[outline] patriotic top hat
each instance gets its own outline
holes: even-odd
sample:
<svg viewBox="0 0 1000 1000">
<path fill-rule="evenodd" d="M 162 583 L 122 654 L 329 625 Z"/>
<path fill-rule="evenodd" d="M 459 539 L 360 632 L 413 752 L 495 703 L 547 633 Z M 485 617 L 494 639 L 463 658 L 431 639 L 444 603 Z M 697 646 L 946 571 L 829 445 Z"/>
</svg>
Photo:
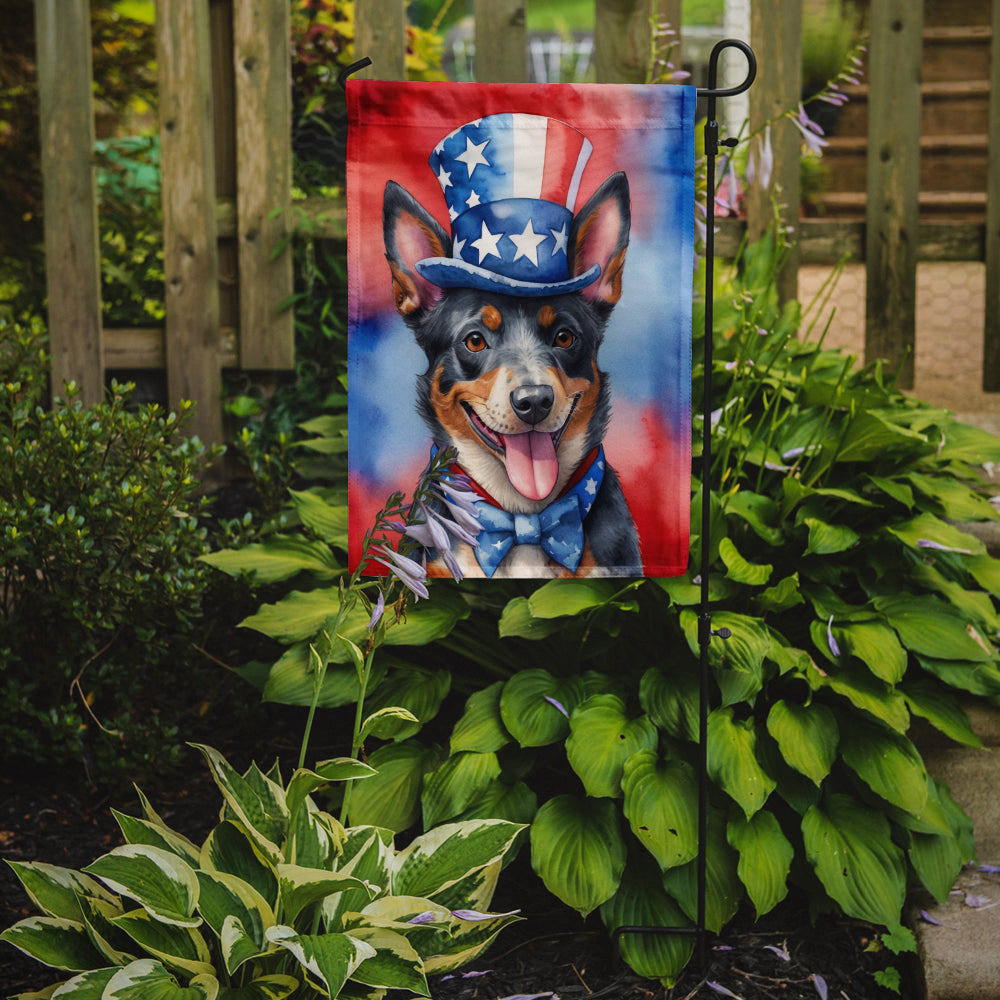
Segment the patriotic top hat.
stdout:
<svg viewBox="0 0 1000 1000">
<path fill-rule="evenodd" d="M 468 287 L 519 295 L 538 296 L 575 291 L 594 282 L 600 274 L 599 264 L 576 276 L 569 275 L 567 245 L 581 177 L 593 146 L 577 129 L 554 119 L 536 115 L 507 113 L 488 116 L 462 125 L 439 142 L 429 159 L 447 201 L 452 229 L 452 256 L 428 258 L 415 263 L 419 274 L 440 287 Z"/>
</svg>

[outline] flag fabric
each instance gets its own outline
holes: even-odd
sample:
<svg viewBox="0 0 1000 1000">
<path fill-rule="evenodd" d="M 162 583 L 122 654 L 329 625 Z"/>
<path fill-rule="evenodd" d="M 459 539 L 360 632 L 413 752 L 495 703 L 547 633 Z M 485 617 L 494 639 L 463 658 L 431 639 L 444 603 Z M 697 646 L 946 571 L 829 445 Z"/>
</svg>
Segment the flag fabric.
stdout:
<svg viewBox="0 0 1000 1000">
<path fill-rule="evenodd" d="M 475 548 L 454 535 L 452 560 L 430 547 L 423 553 L 431 576 L 458 562 L 468 575 L 498 577 L 681 575 L 687 570 L 691 487 L 691 323 L 694 187 L 694 88 L 673 86 L 405 83 L 348 80 L 349 504 L 351 566 L 357 566 L 364 533 L 390 492 L 410 493 L 434 453 L 453 448 L 452 482 L 475 495 L 480 530 Z"/>
</svg>

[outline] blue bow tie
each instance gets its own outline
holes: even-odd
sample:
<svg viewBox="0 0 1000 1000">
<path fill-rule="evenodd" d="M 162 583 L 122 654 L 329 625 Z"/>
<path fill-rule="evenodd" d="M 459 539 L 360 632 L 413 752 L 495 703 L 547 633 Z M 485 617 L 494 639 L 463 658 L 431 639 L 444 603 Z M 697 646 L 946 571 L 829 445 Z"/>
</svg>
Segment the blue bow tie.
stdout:
<svg viewBox="0 0 1000 1000">
<path fill-rule="evenodd" d="M 481 527 L 475 552 L 478 563 L 487 577 L 492 577 L 500 564 L 515 544 L 539 545 L 548 556 L 572 572 L 576 572 L 582 556 L 585 542 L 583 524 L 603 481 L 604 455 L 602 448 L 585 474 L 572 488 L 537 514 L 510 513 L 484 501 L 476 501 Z"/>
</svg>

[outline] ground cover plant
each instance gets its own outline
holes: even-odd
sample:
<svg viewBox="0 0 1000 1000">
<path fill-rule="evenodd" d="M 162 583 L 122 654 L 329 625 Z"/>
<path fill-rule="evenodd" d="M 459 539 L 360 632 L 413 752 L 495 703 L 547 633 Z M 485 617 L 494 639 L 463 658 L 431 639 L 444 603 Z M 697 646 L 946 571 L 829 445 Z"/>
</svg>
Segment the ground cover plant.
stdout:
<svg viewBox="0 0 1000 1000">
<path fill-rule="evenodd" d="M 749 248 L 716 290 L 711 536 L 699 538 L 701 484 L 696 478 L 691 568 L 687 577 L 662 580 L 583 580 L 436 587 L 433 599 L 410 608 L 368 690 L 368 705 L 400 705 L 413 719 L 398 718 L 365 745 L 377 775 L 357 788 L 349 806 L 352 821 L 404 829 L 486 817 L 530 823 L 530 861 L 550 892 L 582 915 L 598 911 L 608 930 L 631 924 L 690 925 L 695 918 L 698 613 L 701 545 L 709 544 L 712 624 L 733 634 L 711 644 L 707 927 L 719 932 L 745 903 L 763 917 L 794 888 L 807 893 L 814 916 L 829 910 L 878 925 L 895 949 L 913 947 L 900 915 L 908 885 L 921 884 L 942 900 L 973 851 L 970 823 L 943 785 L 929 778 L 908 734 L 912 718 L 921 717 L 961 744 L 979 745 L 956 696 L 1000 696 L 997 648 L 1000 563 L 954 522 L 994 518 L 975 466 L 1000 459 L 999 440 L 900 393 L 879 363 L 857 368 L 850 357 L 825 349 L 797 303 L 779 307 L 772 279 L 784 248 L 771 237 Z M 307 491 L 292 496 L 303 527 L 225 556 L 225 569 L 288 583 L 288 592 L 243 623 L 288 645 L 278 662 L 246 669 L 268 699 L 306 705 L 316 691 L 307 650 L 337 594 L 343 567 L 343 512 L 333 494 Z M 689 937 L 629 937 L 621 942 L 626 961 L 643 975 L 673 983 L 692 953 Z M 358 688 L 348 654 L 335 654 L 319 689 L 320 705 L 350 705 Z M 468 697 L 445 731 L 431 720 L 460 692 Z"/>
</svg>

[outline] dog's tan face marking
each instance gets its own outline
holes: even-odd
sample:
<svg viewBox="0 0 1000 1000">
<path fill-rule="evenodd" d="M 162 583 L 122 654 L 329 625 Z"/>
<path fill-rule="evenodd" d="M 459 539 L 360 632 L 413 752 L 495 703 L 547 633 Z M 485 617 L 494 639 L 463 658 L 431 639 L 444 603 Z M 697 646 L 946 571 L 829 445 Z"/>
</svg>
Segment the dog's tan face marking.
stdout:
<svg viewBox="0 0 1000 1000">
<path fill-rule="evenodd" d="M 499 329 L 502 324 L 502 316 L 499 310 L 493 305 L 485 305 L 481 312 L 481 318 L 484 326 L 489 330 L 494 332 Z"/>
<path fill-rule="evenodd" d="M 453 441 L 474 440 L 475 436 L 469 425 L 468 419 L 461 405 L 462 400 L 479 409 L 486 405 L 500 374 L 500 371 L 492 371 L 471 382 L 456 382 L 448 392 L 441 392 L 440 383 L 444 368 L 440 365 L 435 372 L 432 388 L 432 403 L 441 424 Z"/>
<path fill-rule="evenodd" d="M 556 313 L 551 305 L 547 304 L 540 309 L 538 316 L 538 323 L 543 328 L 551 327 L 556 322 Z"/>
</svg>

